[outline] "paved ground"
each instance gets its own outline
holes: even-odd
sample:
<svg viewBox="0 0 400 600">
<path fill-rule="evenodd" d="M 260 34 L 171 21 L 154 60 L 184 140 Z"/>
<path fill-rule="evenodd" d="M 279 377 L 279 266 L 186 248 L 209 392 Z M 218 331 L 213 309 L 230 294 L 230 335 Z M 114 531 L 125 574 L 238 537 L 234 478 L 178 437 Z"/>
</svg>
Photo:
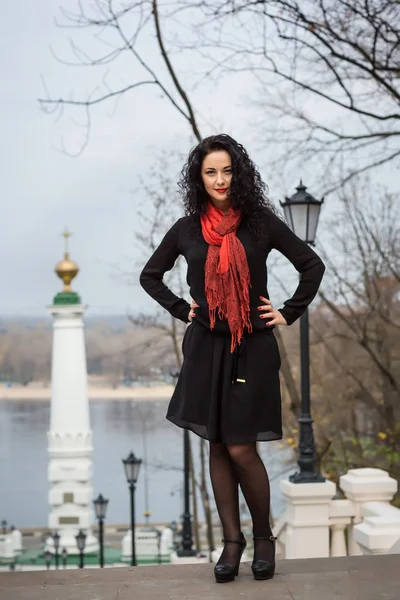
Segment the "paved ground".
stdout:
<svg viewBox="0 0 400 600">
<path fill-rule="evenodd" d="M 281 561 L 278 565 L 276 576 L 272 581 L 257 582 L 252 579 L 249 562 L 241 566 L 241 573 L 234 583 L 216 584 L 213 578 L 212 565 L 177 565 L 130 567 L 115 569 L 94 569 L 67 571 L 0 573 L 0 600 L 247 600 L 400 600 L 400 555 L 389 556 Z"/>
</svg>

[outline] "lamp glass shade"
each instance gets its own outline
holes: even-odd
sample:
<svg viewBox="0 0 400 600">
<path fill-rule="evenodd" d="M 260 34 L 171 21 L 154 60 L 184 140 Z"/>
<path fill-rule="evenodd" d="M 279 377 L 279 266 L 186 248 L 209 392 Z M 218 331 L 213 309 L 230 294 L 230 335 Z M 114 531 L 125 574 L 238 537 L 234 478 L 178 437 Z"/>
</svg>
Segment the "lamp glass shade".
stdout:
<svg viewBox="0 0 400 600">
<path fill-rule="evenodd" d="M 75 536 L 76 538 L 77 545 L 79 550 L 82 551 L 85 549 L 86 537 L 86 533 L 82 530 L 80 530 L 78 534 Z"/>
<path fill-rule="evenodd" d="M 291 219 L 294 233 L 301 239 L 304 241 L 307 241 L 308 215 L 308 204 L 290 204 Z"/>
<path fill-rule="evenodd" d="M 126 478 L 129 484 L 135 484 L 137 481 L 140 468 L 142 461 L 141 459 L 137 459 L 132 451 L 127 458 L 123 460 Z"/>
<path fill-rule="evenodd" d="M 55 550 L 58 550 L 60 541 L 60 535 L 57 533 L 59 532 L 53 532 L 51 536 L 53 540 Z"/>
<path fill-rule="evenodd" d="M 308 209 L 308 222 L 307 237 L 306 241 L 311 244 L 314 244 L 315 240 L 317 227 L 318 223 L 321 206 L 321 204 L 309 204 Z"/>
<path fill-rule="evenodd" d="M 321 206 L 324 199 L 318 200 L 306 191 L 307 187 L 300 180 L 300 185 L 296 188 L 296 192 L 291 198 L 285 198 L 285 202 L 280 204 L 283 208 L 286 221 L 288 225 L 297 236 L 308 244 L 314 245 Z"/>
<path fill-rule="evenodd" d="M 292 231 L 294 231 L 294 227 L 292 217 L 291 209 L 291 205 L 287 203 L 283 204 L 282 204 L 284 212 L 284 215 L 286 222 Z"/>
<path fill-rule="evenodd" d="M 95 508 L 96 516 L 97 519 L 104 519 L 106 515 L 107 508 L 109 500 L 104 498 L 101 493 L 93 502 Z"/>
</svg>

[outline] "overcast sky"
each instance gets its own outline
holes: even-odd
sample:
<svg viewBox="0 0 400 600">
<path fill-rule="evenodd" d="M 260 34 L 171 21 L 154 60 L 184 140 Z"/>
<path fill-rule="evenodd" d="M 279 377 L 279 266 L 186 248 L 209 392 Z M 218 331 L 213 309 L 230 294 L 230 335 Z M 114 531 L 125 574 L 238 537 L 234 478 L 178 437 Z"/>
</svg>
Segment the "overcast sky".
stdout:
<svg viewBox="0 0 400 600">
<path fill-rule="evenodd" d="M 0 243 L 3 276 L 0 297 L 0 315 L 42 315 L 61 285 L 53 271 L 63 252 L 62 231 L 66 225 L 73 233 L 70 246 L 71 256 L 79 265 L 81 271 L 73 286 L 90 308 L 91 314 L 117 314 L 145 309 L 150 302 L 137 284 L 129 285 L 118 277 L 118 272 L 133 270 L 137 254 L 134 236 L 139 198 L 134 193 L 139 177 L 146 178 L 157 152 L 175 148 L 186 154 L 192 144 L 189 127 L 153 86 L 142 88 L 123 98 L 114 112 L 111 105 L 98 106 L 92 113 L 92 129 L 88 146 L 78 158 L 71 158 L 60 150 L 63 141 L 69 151 L 77 150 L 84 132 L 72 119 L 79 117 L 69 113 L 58 119 L 44 114 L 39 107 L 37 98 L 44 95 L 43 79 L 54 97 L 73 93 L 76 98 L 94 89 L 97 76 L 93 71 L 62 66 L 53 57 L 50 47 L 61 57 L 72 59 L 66 42 L 73 32 L 57 28 L 52 20 L 59 12 L 60 2 L 65 8 L 76 6 L 73 0 L 43 0 L 33 3 L 29 0 L 7 3 L 0 26 L 3 54 L 1 63 L 3 91 L 0 97 L 1 108 L 2 224 Z M 206 135 L 220 130 L 232 135 L 245 144 L 269 184 L 267 153 L 261 150 L 252 126 L 252 106 L 246 107 L 245 96 L 251 92 L 251 80 L 244 74 L 240 79 L 217 87 L 210 83 L 194 93 L 195 104 L 212 127 L 202 120 L 202 132 Z M 277 200 L 293 192 L 301 175 L 307 179 L 307 169 L 293 175 L 293 181 L 273 182 L 270 193 Z M 142 41 L 142 49 L 157 68 L 159 60 L 154 50 L 151 34 Z M 119 73 L 112 72 L 113 82 L 132 80 L 123 71 L 131 65 L 121 63 Z M 96 48 L 88 32 L 82 32 L 79 37 L 89 53 Z M 191 65 L 181 65 L 183 74 Z"/>
</svg>

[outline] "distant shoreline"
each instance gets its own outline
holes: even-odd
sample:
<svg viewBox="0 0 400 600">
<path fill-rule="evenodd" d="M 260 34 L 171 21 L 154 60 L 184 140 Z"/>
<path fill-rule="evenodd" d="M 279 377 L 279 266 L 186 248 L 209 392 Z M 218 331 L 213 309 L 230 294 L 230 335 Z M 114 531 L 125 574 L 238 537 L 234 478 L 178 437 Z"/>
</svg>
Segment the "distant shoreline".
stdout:
<svg viewBox="0 0 400 600">
<path fill-rule="evenodd" d="M 88 386 L 88 396 L 90 402 L 99 400 L 108 401 L 122 400 L 120 401 L 133 400 L 170 400 L 174 389 L 173 385 L 158 385 L 149 387 L 119 387 L 115 389 L 106 387 L 100 387 Z M 12 387 L 8 387 L 4 384 L 0 384 L 0 402 L 5 401 L 51 401 L 51 387 L 31 386 L 12 385 Z"/>
</svg>

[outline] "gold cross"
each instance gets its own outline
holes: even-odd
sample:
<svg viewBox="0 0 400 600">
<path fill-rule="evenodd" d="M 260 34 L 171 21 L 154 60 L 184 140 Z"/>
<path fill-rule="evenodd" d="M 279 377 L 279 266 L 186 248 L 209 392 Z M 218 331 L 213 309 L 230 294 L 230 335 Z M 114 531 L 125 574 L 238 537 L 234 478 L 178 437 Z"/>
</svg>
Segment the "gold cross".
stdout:
<svg viewBox="0 0 400 600">
<path fill-rule="evenodd" d="M 65 252 L 66 258 L 68 255 L 68 238 L 71 237 L 72 233 L 68 231 L 68 229 L 69 228 L 65 227 L 65 231 L 62 234 L 65 239 Z"/>
</svg>

